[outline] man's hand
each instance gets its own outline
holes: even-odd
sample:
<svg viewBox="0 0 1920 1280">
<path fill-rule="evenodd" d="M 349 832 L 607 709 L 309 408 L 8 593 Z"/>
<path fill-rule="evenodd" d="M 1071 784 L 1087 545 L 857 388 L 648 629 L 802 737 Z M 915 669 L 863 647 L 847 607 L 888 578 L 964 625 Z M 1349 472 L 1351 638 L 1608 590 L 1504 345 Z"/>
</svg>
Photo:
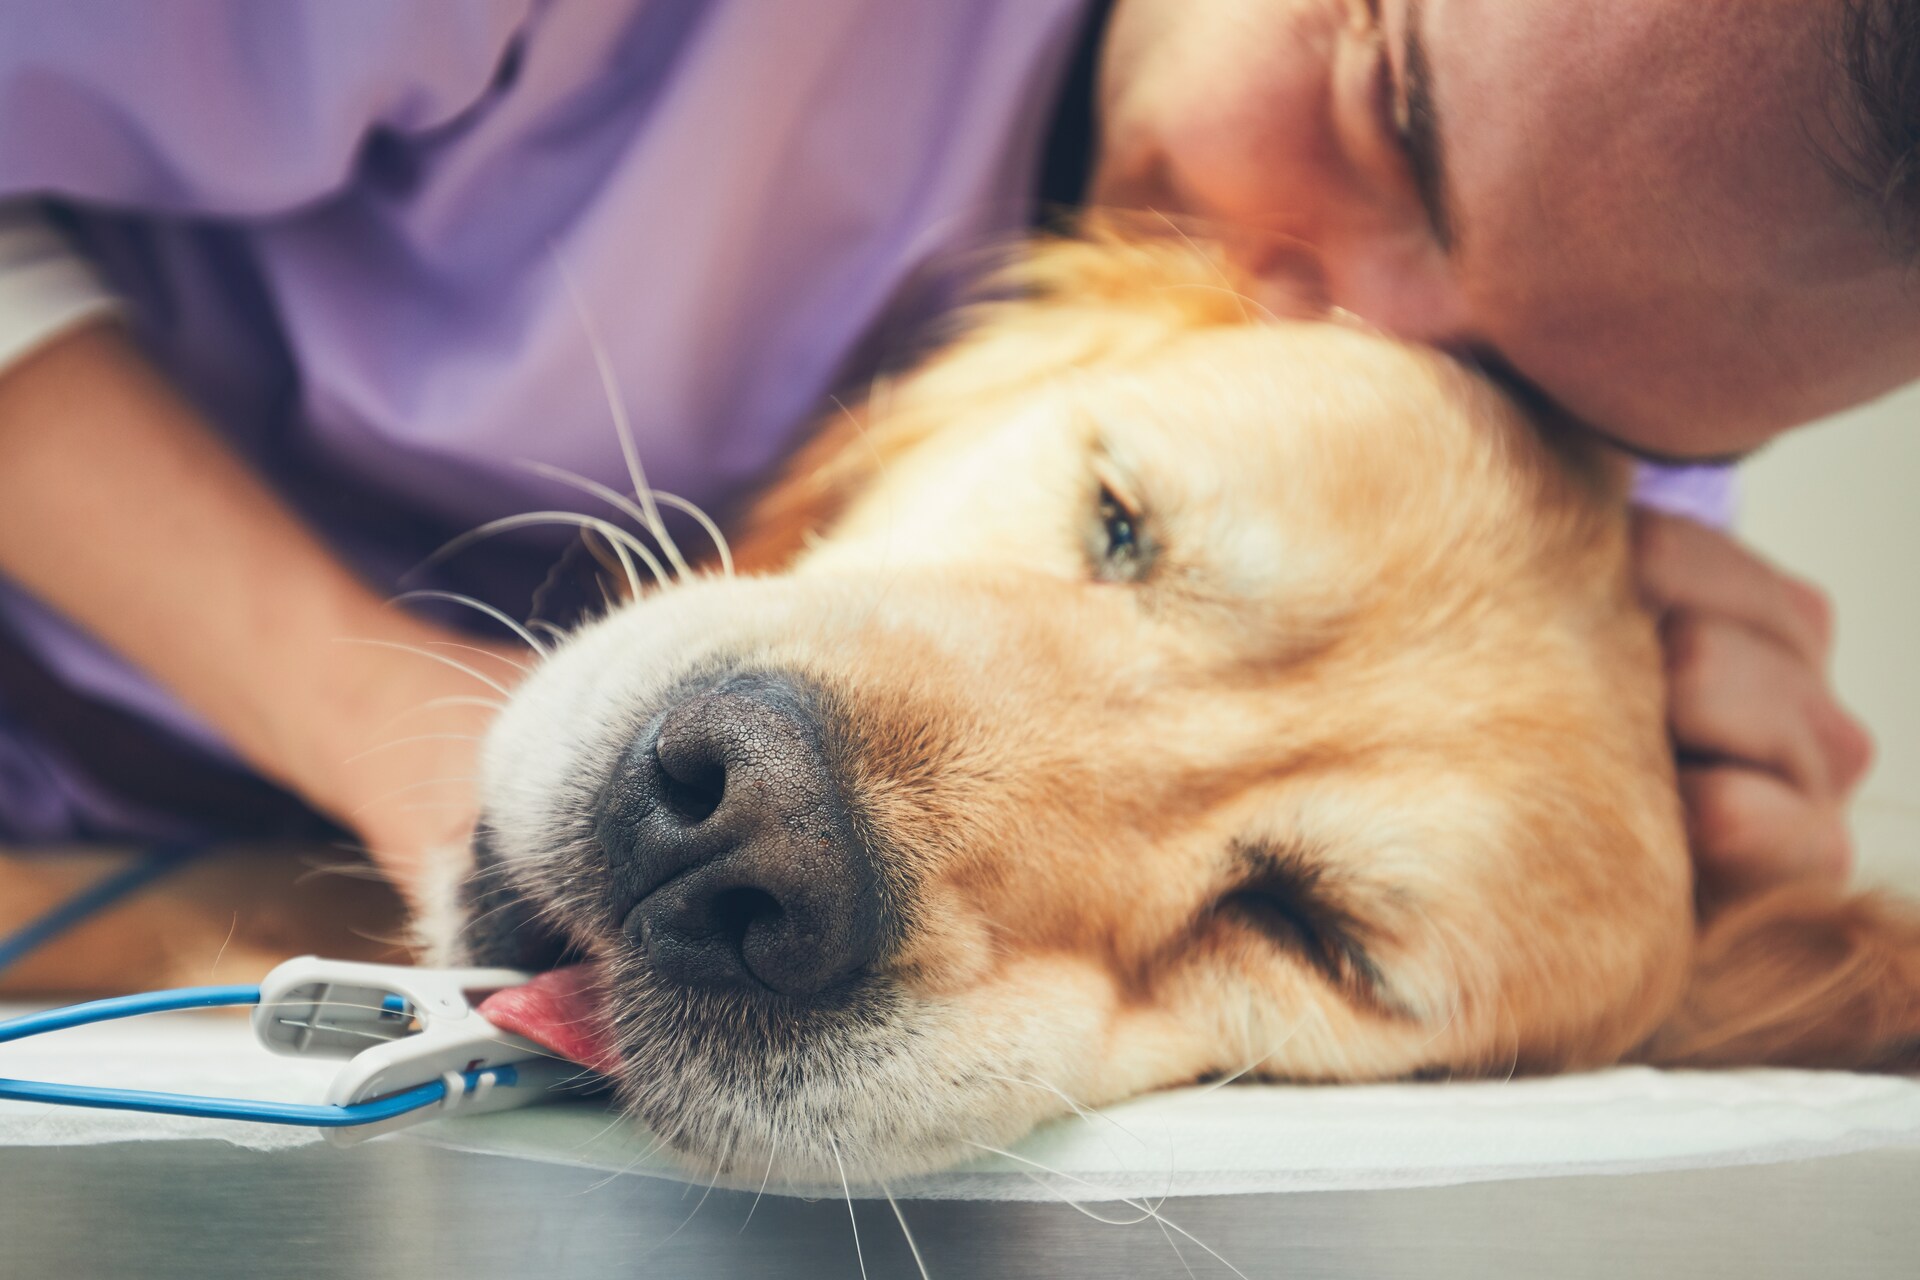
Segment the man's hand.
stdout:
<svg viewBox="0 0 1920 1280">
<path fill-rule="evenodd" d="M 1802 879 L 1839 884 L 1852 869 L 1846 805 L 1870 764 L 1873 746 L 1866 730 L 1837 701 L 1826 674 L 1832 641 L 1832 608 L 1817 588 L 1784 574 L 1724 534 L 1681 518 L 1641 510 L 1634 523 L 1635 572 L 1640 591 L 1659 622 L 1669 688 L 1669 724 L 1680 760 L 1679 780 L 1703 901 L 1722 901 L 1769 885 Z"/>
</svg>

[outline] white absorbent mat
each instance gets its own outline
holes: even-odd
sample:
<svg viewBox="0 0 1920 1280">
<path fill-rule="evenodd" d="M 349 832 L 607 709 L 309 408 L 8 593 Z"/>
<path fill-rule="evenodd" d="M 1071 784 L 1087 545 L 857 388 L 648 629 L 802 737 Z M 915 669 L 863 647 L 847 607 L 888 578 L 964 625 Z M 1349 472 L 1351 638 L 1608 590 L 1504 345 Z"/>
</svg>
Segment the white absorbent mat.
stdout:
<svg viewBox="0 0 1920 1280">
<path fill-rule="evenodd" d="M 1359 1086 L 1233 1086 L 1162 1093 L 1047 1127 L 1002 1156 L 988 1156 L 947 1174 L 892 1185 L 893 1192 L 928 1198 L 1075 1199 L 1429 1186 L 1492 1179 L 1696 1168 L 1809 1158 L 1895 1145 L 1920 1146 L 1920 1079 L 1802 1071 L 1669 1072 L 1632 1067 L 1558 1078 Z M 242 1016 L 195 1014 L 99 1025 L 0 1046 L 0 1076 L 294 1101 L 321 1101 L 336 1064 L 275 1057 L 256 1046 Z M 592 1103 L 571 1102 L 493 1115 L 426 1123 L 394 1138 L 650 1176 L 677 1176 L 644 1131 Z M 312 1130 L 0 1102 L 0 1146 L 22 1146 L 197 1138 L 270 1149 L 320 1140 Z"/>
</svg>

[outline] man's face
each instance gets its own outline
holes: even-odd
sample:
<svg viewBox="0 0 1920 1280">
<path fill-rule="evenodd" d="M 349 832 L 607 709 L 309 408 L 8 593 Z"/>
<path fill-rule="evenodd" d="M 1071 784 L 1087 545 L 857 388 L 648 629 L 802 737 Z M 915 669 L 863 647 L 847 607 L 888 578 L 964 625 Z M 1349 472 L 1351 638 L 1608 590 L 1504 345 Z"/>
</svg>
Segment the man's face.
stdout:
<svg viewBox="0 0 1920 1280">
<path fill-rule="evenodd" d="M 1303 278 L 1329 302 L 1402 335 L 1484 352 L 1617 440 L 1652 452 L 1701 458 L 1746 450 L 1784 429 L 1920 376 L 1920 286 L 1876 210 L 1835 176 L 1832 159 L 1847 150 L 1836 47 L 1838 0 L 1230 0 L 1120 0 L 1105 51 L 1102 90 L 1104 140 L 1093 200 L 1191 216 L 1212 225 L 1284 292 L 1298 292 Z"/>
</svg>

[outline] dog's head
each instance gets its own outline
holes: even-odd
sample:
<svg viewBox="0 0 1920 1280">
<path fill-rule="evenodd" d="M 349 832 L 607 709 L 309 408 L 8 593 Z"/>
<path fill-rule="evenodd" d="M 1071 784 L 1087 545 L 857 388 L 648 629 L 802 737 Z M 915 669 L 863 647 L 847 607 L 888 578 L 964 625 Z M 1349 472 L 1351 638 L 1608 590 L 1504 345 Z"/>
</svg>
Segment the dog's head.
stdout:
<svg viewBox="0 0 1920 1280">
<path fill-rule="evenodd" d="M 576 633 L 519 690 L 489 738 L 483 774 L 486 830 L 463 958 L 569 967 L 534 989 L 518 1016 L 615 1075 L 625 1102 L 687 1160 L 708 1169 L 812 1178 L 930 1168 L 1007 1141 L 1068 1108 L 1228 1073 L 1314 1081 L 1541 1070 L 1617 1061 L 1654 1034 L 1680 1001 L 1694 945 L 1688 867 L 1663 720 L 1657 644 L 1630 588 L 1618 474 L 1589 448 L 1541 434 L 1492 385 L 1444 358 L 1341 324 L 1256 317 L 1210 258 L 1185 246 L 1069 245 L 1041 253 L 1025 271 L 1031 297 L 983 308 L 970 334 L 824 432 L 753 520 L 741 552 L 759 571 L 687 582 L 631 602 Z"/>
</svg>

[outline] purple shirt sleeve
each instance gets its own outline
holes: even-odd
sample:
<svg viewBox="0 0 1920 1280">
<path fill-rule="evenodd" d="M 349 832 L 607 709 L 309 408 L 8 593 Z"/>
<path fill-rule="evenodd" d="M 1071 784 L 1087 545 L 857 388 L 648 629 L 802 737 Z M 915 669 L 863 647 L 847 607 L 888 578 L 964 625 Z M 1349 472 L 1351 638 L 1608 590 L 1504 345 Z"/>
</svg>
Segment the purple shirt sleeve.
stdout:
<svg viewBox="0 0 1920 1280">
<path fill-rule="evenodd" d="M 1691 519 L 1713 528 L 1724 530 L 1730 528 L 1737 513 L 1738 487 L 1737 471 L 1732 466 L 1661 466 L 1643 463 L 1637 467 L 1632 500 L 1638 505 Z"/>
</svg>

